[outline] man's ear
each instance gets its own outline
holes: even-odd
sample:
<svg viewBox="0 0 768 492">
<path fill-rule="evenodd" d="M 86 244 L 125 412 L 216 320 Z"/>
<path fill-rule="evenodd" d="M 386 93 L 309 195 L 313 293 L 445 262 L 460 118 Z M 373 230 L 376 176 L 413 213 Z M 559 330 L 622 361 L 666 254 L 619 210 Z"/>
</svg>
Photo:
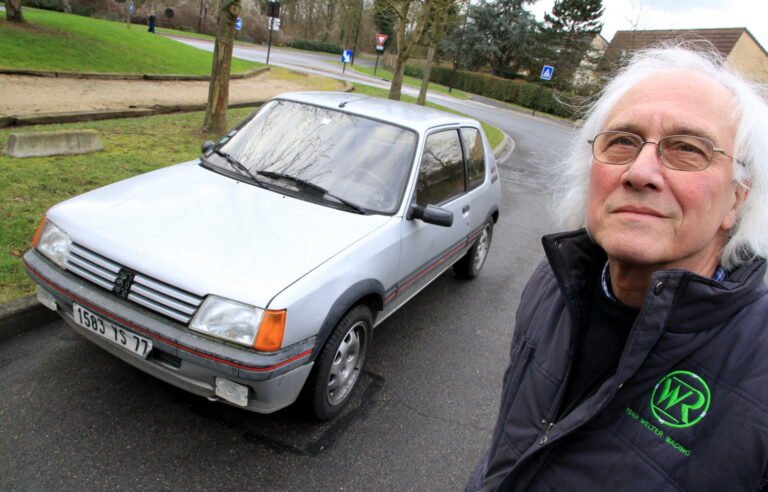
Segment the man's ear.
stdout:
<svg viewBox="0 0 768 492">
<path fill-rule="evenodd" d="M 735 225 L 740 215 L 741 209 L 749 194 L 749 188 L 737 182 L 735 183 L 734 198 L 731 208 L 725 217 L 721 227 L 724 230 L 731 230 Z"/>
</svg>

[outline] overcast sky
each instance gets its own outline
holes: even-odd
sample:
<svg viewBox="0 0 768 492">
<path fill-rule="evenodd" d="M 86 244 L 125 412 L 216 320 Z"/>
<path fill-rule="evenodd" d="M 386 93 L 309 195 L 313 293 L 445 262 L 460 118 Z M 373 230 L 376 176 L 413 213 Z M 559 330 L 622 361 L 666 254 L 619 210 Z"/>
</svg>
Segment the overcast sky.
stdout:
<svg viewBox="0 0 768 492">
<path fill-rule="evenodd" d="M 602 20 L 604 24 L 602 34 L 609 42 L 617 30 L 650 29 L 728 28 L 735 27 L 746 27 L 760 43 L 764 49 L 768 50 L 768 0 L 603 0 L 605 11 Z M 551 10 L 554 0 L 539 0 L 533 5 L 528 7 L 539 19 L 543 19 L 543 13 Z"/>
</svg>

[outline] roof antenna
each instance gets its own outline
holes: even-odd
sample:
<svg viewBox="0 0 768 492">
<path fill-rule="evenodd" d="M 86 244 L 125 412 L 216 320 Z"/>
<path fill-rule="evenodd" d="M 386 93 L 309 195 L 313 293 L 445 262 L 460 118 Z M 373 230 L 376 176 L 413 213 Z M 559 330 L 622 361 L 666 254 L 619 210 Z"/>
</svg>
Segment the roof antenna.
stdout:
<svg viewBox="0 0 768 492">
<path fill-rule="evenodd" d="M 362 97 L 355 99 L 341 102 L 338 106 L 339 108 L 343 108 L 348 104 L 354 102 L 361 101 L 359 100 L 366 99 L 371 97 L 373 96 L 362 96 Z"/>
</svg>

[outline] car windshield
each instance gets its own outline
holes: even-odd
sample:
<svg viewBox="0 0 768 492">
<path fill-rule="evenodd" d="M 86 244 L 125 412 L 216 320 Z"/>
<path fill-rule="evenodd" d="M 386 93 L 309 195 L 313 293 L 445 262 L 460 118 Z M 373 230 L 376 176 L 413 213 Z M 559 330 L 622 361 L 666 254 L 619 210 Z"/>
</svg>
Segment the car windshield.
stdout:
<svg viewBox="0 0 768 492">
<path fill-rule="evenodd" d="M 327 195 L 367 210 L 382 213 L 394 213 L 398 208 L 412 164 L 417 138 L 416 133 L 391 124 L 312 105 L 275 99 L 266 105 L 240 129 L 224 138 L 218 152 L 206 158 L 219 167 L 232 168 L 236 165 L 225 159 L 223 155 L 242 164 L 252 176 L 276 186 L 294 188 L 301 191 L 307 187 L 296 186 L 302 182 L 316 185 L 308 190 L 327 190 Z"/>
</svg>

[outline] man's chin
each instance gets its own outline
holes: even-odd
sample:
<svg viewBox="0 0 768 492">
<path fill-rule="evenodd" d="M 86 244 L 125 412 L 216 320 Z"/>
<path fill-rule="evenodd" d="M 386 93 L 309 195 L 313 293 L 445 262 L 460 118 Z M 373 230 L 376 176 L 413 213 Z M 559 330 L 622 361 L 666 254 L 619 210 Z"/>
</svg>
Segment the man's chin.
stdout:
<svg viewBox="0 0 768 492">
<path fill-rule="evenodd" d="M 608 237 L 598 237 L 595 242 L 600 245 L 610 259 L 620 261 L 628 264 L 645 265 L 659 264 L 668 260 L 663 253 L 663 242 L 656 239 L 650 239 L 658 236 L 643 235 L 639 236 L 628 234 L 617 237 L 612 235 Z"/>
</svg>

